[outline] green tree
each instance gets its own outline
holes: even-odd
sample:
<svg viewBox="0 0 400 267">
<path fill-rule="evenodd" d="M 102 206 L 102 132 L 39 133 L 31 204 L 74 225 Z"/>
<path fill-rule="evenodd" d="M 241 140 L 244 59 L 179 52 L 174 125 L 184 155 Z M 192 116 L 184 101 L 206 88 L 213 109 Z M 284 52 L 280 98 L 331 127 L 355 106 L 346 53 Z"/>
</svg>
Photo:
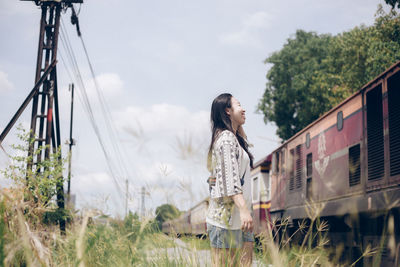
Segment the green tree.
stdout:
<svg viewBox="0 0 400 267">
<path fill-rule="evenodd" d="M 263 113 L 265 123 L 273 122 L 278 126 L 277 133 L 284 141 L 288 139 L 331 108 L 356 91 L 391 65 L 400 59 L 400 15 L 392 9 L 387 15 L 380 5 L 374 25 L 369 27 L 361 26 L 334 36 L 324 34 L 320 35 L 315 33 L 298 30 L 293 38 L 289 38 L 283 48 L 266 59 L 264 63 L 273 64 L 266 76 L 268 80 L 264 94 L 258 105 L 258 110 Z"/>
<path fill-rule="evenodd" d="M 15 154 L 10 156 L 11 164 L 0 172 L 5 178 L 12 179 L 16 185 L 23 189 L 24 195 L 24 201 L 29 204 L 23 214 L 28 218 L 37 219 L 46 224 L 58 223 L 61 219 L 70 220 L 70 210 L 57 208 L 56 198 L 59 185 L 63 183 L 63 173 L 65 160 L 61 154 L 60 148 L 50 154 L 49 158 L 36 163 L 32 169 L 26 169 L 27 162 L 32 161 L 33 156 L 27 156 L 29 144 L 32 144 L 34 140 L 30 138 L 30 132 L 18 126 L 18 137 L 22 144 L 11 145 Z M 45 146 L 35 149 L 33 155 L 37 156 Z"/>
<path fill-rule="evenodd" d="M 353 30 L 339 34 L 334 38 L 330 48 L 329 56 L 326 63 L 328 71 L 320 74 L 323 80 L 330 75 L 335 75 L 339 78 L 334 86 L 339 86 L 345 89 L 349 93 L 353 93 L 358 90 L 365 84 L 378 75 L 391 65 L 400 59 L 400 17 L 398 13 L 393 10 L 386 14 L 380 5 L 376 14 L 376 19 L 374 25 L 370 27 L 363 26 L 354 28 Z M 335 104 L 343 99 L 339 98 L 331 104 Z"/>
<path fill-rule="evenodd" d="M 162 229 L 162 223 L 168 220 L 173 219 L 179 217 L 181 213 L 174 205 L 168 204 L 164 204 L 156 208 L 156 215 L 155 219 L 158 224 L 159 229 Z"/>
<path fill-rule="evenodd" d="M 287 139 L 308 124 L 312 120 L 316 119 L 320 113 L 326 110 L 324 103 L 326 103 L 322 90 L 313 90 L 311 86 L 315 83 L 315 79 L 323 66 L 322 62 L 328 57 L 328 49 L 332 39 L 331 35 L 318 35 L 315 33 L 298 30 L 293 38 L 289 38 L 283 48 L 266 59 L 264 63 L 273 64 L 267 74 L 268 81 L 264 95 L 257 108 L 264 113 L 264 119 L 266 123 L 269 121 L 275 122 L 278 128 L 277 133 L 282 139 Z"/>
<path fill-rule="evenodd" d="M 400 8 L 400 0 L 385 0 L 386 4 L 390 5 L 392 8 L 393 10 L 396 6 L 397 3 L 397 8 Z"/>
</svg>

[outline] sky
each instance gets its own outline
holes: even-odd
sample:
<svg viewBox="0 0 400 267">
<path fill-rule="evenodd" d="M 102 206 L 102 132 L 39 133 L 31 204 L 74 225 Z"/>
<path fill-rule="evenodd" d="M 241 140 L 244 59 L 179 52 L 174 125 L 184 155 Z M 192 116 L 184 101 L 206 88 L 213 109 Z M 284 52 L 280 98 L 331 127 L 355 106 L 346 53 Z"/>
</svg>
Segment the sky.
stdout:
<svg viewBox="0 0 400 267">
<path fill-rule="evenodd" d="M 65 156 L 69 147 L 64 144 L 69 137 L 70 104 L 71 98 L 68 86 L 72 81 L 76 84 L 73 137 L 76 141 L 72 154 L 72 175 L 71 191 L 76 197 L 76 208 L 96 208 L 115 216 L 123 216 L 125 212 L 126 184 L 128 179 L 128 210 L 141 213 L 141 189 L 145 188 L 145 214 L 152 215 L 157 206 L 166 203 L 175 204 L 180 210 L 186 210 L 208 195 L 207 184 L 206 153 L 210 140 L 209 117 L 212 100 L 221 93 L 230 92 L 246 110 L 245 129 L 256 161 L 266 156 L 280 144 L 274 124 L 264 123 L 262 114 L 256 113 L 256 107 L 264 92 L 269 65 L 263 64 L 266 58 L 283 47 L 289 37 L 293 37 L 297 29 L 335 35 L 361 25 L 372 25 L 379 4 L 385 5 L 383 0 L 328 1 L 324 0 L 282 1 L 256 0 L 212 0 L 194 1 L 172 0 L 126 1 L 87 0 L 75 9 L 79 12 L 80 29 L 96 76 L 93 80 L 82 45 L 70 20 L 71 11 L 63 12 L 61 26 L 63 34 L 59 43 L 59 53 L 57 69 L 61 120 L 62 149 Z M 0 131 L 5 127 L 33 87 L 39 36 L 40 9 L 31 1 L 0 0 L 0 7 L 0 123 Z M 110 169 L 84 106 L 83 97 L 84 88 L 88 97 L 94 116 L 112 163 L 112 169 L 118 174 L 112 179 Z M 70 41 L 85 88 L 78 84 L 65 47 L 67 38 Z M 2 144 L 8 154 L 13 154 L 10 144 L 17 143 L 16 132 L 13 128 Z M 30 126 L 31 104 L 18 121 L 27 130 Z M 0 169 L 11 162 L 4 152 L 0 150 Z M 110 120 L 106 121 L 101 104 L 101 98 L 105 100 Z M 10 181 L 0 176 L 0 186 L 12 186 Z M 111 126 L 115 133 L 110 136 L 107 131 Z M 101 97 L 96 89 L 95 81 L 98 85 Z"/>
</svg>

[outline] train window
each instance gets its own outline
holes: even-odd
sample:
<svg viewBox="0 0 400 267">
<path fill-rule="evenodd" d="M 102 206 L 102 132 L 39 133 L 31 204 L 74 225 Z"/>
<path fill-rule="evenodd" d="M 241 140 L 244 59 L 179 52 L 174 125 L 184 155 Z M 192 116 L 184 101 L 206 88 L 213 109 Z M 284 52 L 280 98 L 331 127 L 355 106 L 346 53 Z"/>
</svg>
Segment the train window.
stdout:
<svg viewBox="0 0 400 267">
<path fill-rule="evenodd" d="M 253 201 L 258 201 L 259 189 L 259 184 L 258 177 L 254 177 L 253 180 L 252 192 L 253 197 Z"/>
<path fill-rule="evenodd" d="M 275 157 L 276 161 L 275 166 L 275 173 L 278 174 L 279 174 L 280 164 L 280 152 L 278 152 L 280 151 L 276 152 L 276 156 Z"/>
<path fill-rule="evenodd" d="M 312 175 L 312 153 L 308 153 L 310 154 L 307 154 L 306 165 L 307 168 L 306 173 L 307 177 L 311 177 Z"/>
<path fill-rule="evenodd" d="M 270 178 L 268 174 L 267 174 L 264 179 L 265 189 L 265 193 L 266 199 L 262 201 L 266 201 L 270 200 L 270 186 L 271 188 L 270 182 Z"/>
<path fill-rule="evenodd" d="M 276 158 L 275 159 L 276 155 L 275 153 L 272 153 L 272 157 L 271 170 L 270 168 L 271 172 L 272 173 L 274 173 L 275 172 Z"/>
<path fill-rule="evenodd" d="M 290 152 L 290 157 L 289 166 L 290 164 L 289 168 L 290 172 L 289 187 L 289 190 L 294 190 L 294 162 L 293 164 L 294 158 L 294 149 L 291 149 Z"/>
<path fill-rule="evenodd" d="M 310 133 L 307 133 L 306 136 L 306 148 L 309 148 L 310 146 Z"/>
<path fill-rule="evenodd" d="M 338 131 L 341 131 L 343 128 L 343 112 L 341 111 L 340 110 L 337 114 L 337 127 Z"/>
<path fill-rule="evenodd" d="M 360 176 L 361 172 L 360 161 L 360 143 L 356 145 L 349 148 L 349 185 L 352 186 L 359 184 L 360 184 Z"/>
</svg>

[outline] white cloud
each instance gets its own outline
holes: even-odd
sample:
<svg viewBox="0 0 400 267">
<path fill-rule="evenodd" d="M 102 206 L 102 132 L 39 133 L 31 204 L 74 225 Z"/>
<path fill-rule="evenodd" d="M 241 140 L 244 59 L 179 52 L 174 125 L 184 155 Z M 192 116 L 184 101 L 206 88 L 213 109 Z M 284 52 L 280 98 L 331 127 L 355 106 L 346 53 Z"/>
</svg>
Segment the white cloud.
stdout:
<svg viewBox="0 0 400 267">
<path fill-rule="evenodd" d="M 220 35 L 219 41 L 224 44 L 234 45 L 238 45 L 255 44 L 256 40 L 249 32 L 244 29 L 241 30 L 241 31 L 225 34 L 224 33 L 221 37 Z"/>
<path fill-rule="evenodd" d="M 139 168 L 139 174 L 141 178 L 142 176 L 142 181 L 148 184 L 156 183 L 160 182 L 161 183 L 168 184 L 175 181 L 176 173 L 175 167 L 170 163 L 162 162 L 154 162 L 149 166 L 141 165 L 137 168 Z"/>
<path fill-rule="evenodd" d="M 82 174 L 71 177 L 71 192 L 76 195 L 76 203 L 78 208 L 87 207 L 96 207 L 106 213 L 112 212 L 115 215 L 123 213 L 123 209 L 119 208 L 124 201 L 124 184 L 119 183 L 118 189 L 112 177 L 108 174 L 104 172 L 91 172 L 93 173 Z"/>
<path fill-rule="evenodd" d="M 129 185 L 129 192 L 128 196 L 129 204 L 129 210 L 140 211 L 141 191 L 143 185 L 146 191 L 146 198 L 151 202 L 146 205 L 146 209 L 154 208 L 162 203 L 169 202 L 182 204 L 180 200 L 183 196 L 180 179 L 177 174 L 177 170 L 172 163 L 155 162 L 152 164 L 139 164 L 136 172 L 136 176 L 131 179 Z M 85 208 L 97 208 L 108 214 L 112 214 L 117 216 L 124 214 L 126 192 L 125 181 L 119 181 L 120 190 L 117 188 L 113 179 L 110 175 L 104 172 L 94 172 L 76 176 L 72 178 L 72 186 L 71 190 L 76 196 L 76 205 L 78 209 Z M 152 202 L 152 205 L 148 205 Z"/>
<path fill-rule="evenodd" d="M 137 149 L 130 147 L 125 147 L 133 170 L 133 181 L 136 186 L 144 185 L 149 193 L 153 203 L 175 202 L 184 209 L 188 203 L 185 199 L 192 199 L 191 192 L 205 186 L 205 178 L 208 174 L 205 167 L 206 149 L 210 137 L 209 120 L 209 112 L 201 111 L 193 112 L 182 106 L 162 103 L 144 107 L 130 106 L 112 114 L 116 119 L 116 125 L 124 139 L 135 145 L 141 142 L 145 143 L 141 149 Z"/>
<path fill-rule="evenodd" d="M 175 61 L 177 57 L 181 57 L 183 55 L 184 49 L 184 45 L 180 42 L 174 41 L 172 41 L 167 43 L 167 50 L 165 54 L 165 55 L 169 57 L 170 59 Z"/>
<path fill-rule="evenodd" d="M 11 81 L 8 80 L 8 75 L 4 72 L 0 71 L 0 93 L 8 92 L 13 90 L 14 88 L 14 86 Z"/>
<path fill-rule="evenodd" d="M 96 78 L 97 83 L 99 88 L 105 97 L 114 97 L 120 95 L 123 91 L 123 82 L 117 73 L 103 73 L 103 74 L 97 75 Z M 96 97 L 97 97 L 97 91 L 96 93 L 95 83 L 93 79 L 89 79 L 86 83 L 87 93 L 89 97 L 89 98 Z"/>
<path fill-rule="evenodd" d="M 96 80 L 98 84 L 99 89 L 104 97 L 109 108 L 116 104 L 120 97 L 125 93 L 123 89 L 124 87 L 124 83 L 118 74 L 114 73 L 104 73 L 96 76 Z M 88 98 L 93 112 L 97 122 L 101 124 L 104 120 L 101 116 L 102 112 L 97 91 L 96 90 L 94 80 L 89 78 L 84 78 L 84 82 Z M 74 116 L 74 123 L 81 121 L 89 122 L 89 118 L 88 118 L 84 108 L 85 106 L 82 94 L 83 87 L 82 89 L 79 84 L 75 84 L 75 93 Z M 70 105 L 71 93 L 69 90 L 69 85 L 64 84 L 60 90 L 59 88 L 60 114 L 70 114 Z M 60 119 L 67 119 L 69 124 L 69 116 L 65 116 Z"/>
<path fill-rule="evenodd" d="M 257 12 L 250 15 L 245 16 L 242 20 L 240 29 L 237 31 L 222 34 L 219 38 L 219 41 L 224 44 L 233 45 L 259 45 L 261 42 L 259 36 L 263 30 L 269 28 L 272 24 L 273 16 L 264 12 Z"/>
<path fill-rule="evenodd" d="M 78 187 L 81 192 L 85 194 L 96 194 L 96 192 L 102 192 L 104 188 L 105 189 L 110 190 L 116 190 L 116 188 L 115 183 L 111 177 L 111 176 L 104 172 L 95 172 L 93 173 L 83 174 L 72 178 L 73 183 L 73 187 L 74 187 L 78 189 Z"/>
<path fill-rule="evenodd" d="M 256 12 L 256 13 L 246 16 L 244 20 L 243 19 L 243 24 L 245 27 L 252 28 L 267 28 L 271 26 L 272 18 L 270 15 L 265 12 Z"/>
<path fill-rule="evenodd" d="M 0 15 L 5 16 L 10 16 L 19 14 L 22 15 L 26 15 L 30 14 L 35 13 L 36 9 L 34 4 L 32 3 L 34 2 L 26 1 L 28 2 L 18 1 L 3 0 L 1 1 L 0 2 Z"/>
<path fill-rule="evenodd" d="M 190 112 L 186 107 L 162 103 L 164 104 L 155 104 L 149 107 L 142 107 L 130 106 L 121 111 L 115 112 L 116 124 L 119 129 L 127 130 L 128 129 L 138 132 L 142 132 L 146 136 L 160 138 L 162 139 L 180 136 L 188 132 L 197 136 L 201 136 L 208 135 L 209 131 L 209 112 L 204 111 Z"/>
</svg>

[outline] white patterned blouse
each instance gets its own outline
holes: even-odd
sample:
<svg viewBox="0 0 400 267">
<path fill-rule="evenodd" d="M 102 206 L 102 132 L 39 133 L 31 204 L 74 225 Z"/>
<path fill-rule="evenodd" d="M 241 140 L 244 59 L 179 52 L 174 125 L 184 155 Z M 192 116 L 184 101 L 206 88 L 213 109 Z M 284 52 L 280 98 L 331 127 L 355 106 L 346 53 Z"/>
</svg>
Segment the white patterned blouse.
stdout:
<svg viewBox="0 0 400 267">
<path fill-rule="evenodd" d="M 240 217 L 239 211 L 234 204 L 232 197 L 234 195 L 248 192 L 243 192 L 242 186 L 244 181 L 250 179 L 250 161 L 247 153 L 243 150 L 234 134 L 231 131 L 225 130 L 220 133 L 214 143 L 211 156 L 212 172 L 212 176 L 216 177 L 215 185 L 211 186 L 209 208 L 207 213 L 206 222 L 222 228 L 234 230 L 241 228 Z M 251 203 L 245 195 L 246 203 L 250 209 Z"/>
</svg>

